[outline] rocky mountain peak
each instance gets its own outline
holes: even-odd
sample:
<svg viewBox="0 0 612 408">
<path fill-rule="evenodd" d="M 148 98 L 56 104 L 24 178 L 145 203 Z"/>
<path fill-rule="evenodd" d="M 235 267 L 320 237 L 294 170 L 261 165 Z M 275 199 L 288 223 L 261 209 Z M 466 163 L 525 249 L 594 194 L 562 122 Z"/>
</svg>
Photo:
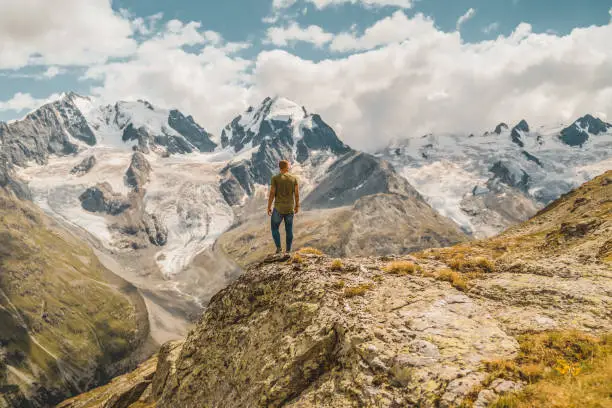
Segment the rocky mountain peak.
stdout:
<svg viewBox="0 0 612 408">
<path fill-rule="evenodd" d="M 598 135 L 602 133 L 605 133 L 612 128 L 612 124 L 607 123 L 589 114 L 588 114 L 578 119 L 571 125 L 561 131 L 560 138 L 567 145 L 575 147 L 582 147 L 585 142 L 589 139 L 589 135 Z"/>
<path fill-rule="evenodd" d="M 503 123 L 498 124 L 495 129 L 494 132 L 499 135 L 500 134 L 504 131 L 508 130 L 509 128 L 507 124 L 502 122 Z"/>
<path fill-rule="evenodd" d="M 512 129 L 511 134 L 511 138 L 514 143 L 521 147 L 525 147 L 524 146 L 523 136 L 528 133 L 529 133 L 530 129 L 528 123 L 523 119 Z"/>
</svg>

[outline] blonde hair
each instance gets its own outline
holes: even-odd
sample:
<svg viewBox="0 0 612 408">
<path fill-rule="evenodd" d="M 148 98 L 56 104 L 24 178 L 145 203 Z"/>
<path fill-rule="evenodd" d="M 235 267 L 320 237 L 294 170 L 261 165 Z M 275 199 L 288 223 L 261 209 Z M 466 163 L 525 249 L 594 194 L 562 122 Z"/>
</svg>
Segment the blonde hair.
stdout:
<svg viewBox="0 0 612 408">
<path fill-rule="evenodd" d="M 288 170 L 289 168 L 289 162 L 286 160 L 283 160 L 279 161 L 279 169 L 282 170 Z"/>
</svg>

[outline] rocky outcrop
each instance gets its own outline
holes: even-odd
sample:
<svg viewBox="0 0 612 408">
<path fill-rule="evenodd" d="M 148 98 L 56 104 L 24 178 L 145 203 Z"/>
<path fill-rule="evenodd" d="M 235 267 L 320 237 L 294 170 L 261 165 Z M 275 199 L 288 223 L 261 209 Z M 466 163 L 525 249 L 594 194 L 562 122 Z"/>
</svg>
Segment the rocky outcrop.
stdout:
<svg viewBox="0 0 612 408">
<path fill-rule="evenodd" d="M 522 120 L 511 130 L 511 140 L 516 144 L 522 148 L 524 145 L 523 136 L 527 134 L 530 131 L 528 123 L 524 120 Z"/>
<path fill-rule="evenodd" d="M 502 133 L 502 131 L 505 131 L 509 129 L 508 125 L 502 122 L 503 123 L 498 124 L 495 129 L 494 132 L 494 133 L 498 134 L 498 135 Z"/>
<path fill-rule="evenodd" d="M 112 187 L 109 183 L 106 182 L 100 183 L 93 187 L 88 188 L 79 198 L 84 209 L 91 212 L 95 212 L 104 213 L 115 216 L 120 214 L 127 210 L 131 205 L 129 201 L 119 194 L 114 193 Z"/>
<path fill-rule="evenodd" d="M 570 126 L 562 130 L 559 136 L 560 140 L 569 146 L 578 147 L 582 147 L 589 139 L 589 135 L 598 135 L 607 132 L 612 128 L 612 124 L 607 123 L 598 118 L 596 118 L 589 114 L 588 114 L 583 117 L 578 119 Z"/>
<path fill-rule="evenodd" d="M 143 187 L 149 180 L 152 169 L 151 166 L 143 154 L 139 152 L 135 152 L 132 156 L 130 164 L 125 176 L 125 182 L 127 186 L 138 192 L 142 191 Z"/>
<path fill-rule="evenodd" d="M 515 187 L 523 191 L 528 189 L 530 178 L 526 171 L 519 166 L 513 163 L 505 161 L 498 161 L 489 169 L 494 175 L 493 179 L 496 179 L 505 184 L 512 187 Z"/>
<path fill-rule="evenodd" d="M 29 114 L 22 120 L 13 122 L 9 124 L 0 122 L 0 144 L 10 163 L 21 166 L 26 165 L 28 161 L 34 161 L 40 164 L 45 164 L 50 154 L 73 154 L 79 149 L 71 136 L 90 145 L 95 144 L 96 140 L 85 119 L 74 103 L 74 95 L 68 95 L 59 100 L 44 106 Z"/>
<path fill-rule="evenodd" d="M 142 228 L 146 233 L 149 238 L 150 243 L 156 246 L 162 246 L 166 244 L 168 236 L 168 231 L 166 227 L 162 222 L 156 214 L 145 213 L 142 218 Z"/>
<path fill-rule="evenodd" d="M 65 401 L 58 405 L 57 408 L 138 408 L 155 407 L 155 401 L 160 398 L 169 376 L 174 375 L 174 366 L 182 346 L 182 341 L 177 341 L 164 344 L 157 355 L 141 364 L 137 369 L 128 374 L 114 378 L 109 384 L 92 390 L 86 393 Z"/>
<path fill-rule="evenodd" d="M 9 162 L 6 153 L 0 150 L 0 187 L 12 192 L 19 198 L 29 200 L 31 199 L 31 192 L 26 183 L 23 182 L 15 176 L 13 165 Z"/>
<path fill-rule="evenodd" d="M 93 155 L 91 155 L 82 160 L 82 161 L 71 170 L 71 174 L 78 176 L 81 176 L 87 174 L 96 164 L 96 157 Z"/>
</svg>

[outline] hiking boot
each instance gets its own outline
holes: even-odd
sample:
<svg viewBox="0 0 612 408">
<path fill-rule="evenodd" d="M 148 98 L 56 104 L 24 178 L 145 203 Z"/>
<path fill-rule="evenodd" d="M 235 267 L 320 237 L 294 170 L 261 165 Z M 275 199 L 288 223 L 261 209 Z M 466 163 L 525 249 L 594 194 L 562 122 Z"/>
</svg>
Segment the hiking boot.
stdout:
<svg viewBox="0 0 612 408">
<path fill-rule="evenodd" d="M 277 249 L 276 247 L 276 251 L 275 254 L 281 254 L 282 252 L 282 250 L 279 246 Z"/>
</svg>

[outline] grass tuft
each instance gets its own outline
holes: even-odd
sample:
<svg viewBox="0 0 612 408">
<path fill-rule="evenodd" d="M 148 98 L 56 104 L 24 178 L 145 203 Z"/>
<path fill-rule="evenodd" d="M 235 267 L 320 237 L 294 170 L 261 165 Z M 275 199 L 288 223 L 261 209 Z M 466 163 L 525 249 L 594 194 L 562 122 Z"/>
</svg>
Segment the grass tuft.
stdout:
<svg viewBox="0 0 612 408">
<path fill-rule="evenodd" d="M 443 269 L 438 272 L 436 279 L 444 281 L 450 282 L 452 286 L 459 290 L 464 291 L 468 290 L 467 282 L 463 276 L 459 273 L 453 270 L 449 269 Z"/>
<path fill-rule="evenodd" d="M 304 258 L 298 253 L 297 253 L 293 255 L 292 255 L 290 259 L 287 262 L 290 264 L 301 264 L 305 262 Z"/>
<path fill-rule="evenodd" d="M 340 271 L 345 267 L 340 259 L 336 259 L 332 261 L 330 268 L 330 270 L 335 271 Z"/>
<path fill-rule="evenodd" d="M 362 296 L 369 290 L 373 288 L 373 285 L 370 283 L 364 283 L 366 284 L 361 284 L 357 286 L 349 287 L 345 288 L 344 292 L 344 296 L 348 298 L 349 298 L 357 296 Z"/>
<path fill-rule="evenodd" d="M 303 247 L 305 248 L 301 248 L 298 252 L 302 254 L 307 254 L 321 256 L 323 255 L 323 252 L 315 248 L 311 247 Z"/>
<path fill-rule="evenodd" d="M 392 274 L 401 275 L 411 275 L 417 272 L 421 271 L 422 268 L 414 263 L 409 261 L 395 261 L 390 263 L 384 268 L 385 272 Z"/>
</svg>

